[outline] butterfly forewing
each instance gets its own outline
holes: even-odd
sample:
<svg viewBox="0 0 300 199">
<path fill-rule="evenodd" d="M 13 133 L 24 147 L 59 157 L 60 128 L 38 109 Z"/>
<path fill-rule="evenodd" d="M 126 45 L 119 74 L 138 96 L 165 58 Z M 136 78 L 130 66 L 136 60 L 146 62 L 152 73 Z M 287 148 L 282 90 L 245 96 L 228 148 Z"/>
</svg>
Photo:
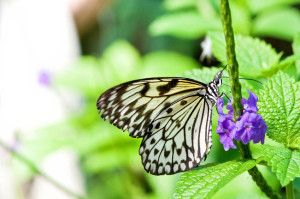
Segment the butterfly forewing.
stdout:
<svg viewBox="0 0 300 199">
<path fill-rule="evenodd" d="M 166 107 L 156 116 L 147 129 L 147 133 L 143 139 L 140 149 L 140 153 L 145 170 L 155 175 L 172 174 L 189 170 L 197 166 L 210 150 L 212 142 L 211 135 L 211 110 L 213 106 L 212 102 L 206 99 L 205 95 L 191 94 L 172 103 L 170 106 Z"/>
<path fill-rule="evenodd" d="M 135 137 L 144 137 L 147 128 L 156 116 L 166 107 L 170 106 L 171 103 L 184 96 L 196 91 L 205 92 L 205 84 L 186 78 L 148 78 L 125 83 L 112 88 L 103 93 L 99 98 L 97 102 L 97 107 L 100 113 L 103 111 L 101 117 L 105 119 L 110 119 L 111 123 L 124 131 L 128 130 L 130 136 Z"/>
</svg>

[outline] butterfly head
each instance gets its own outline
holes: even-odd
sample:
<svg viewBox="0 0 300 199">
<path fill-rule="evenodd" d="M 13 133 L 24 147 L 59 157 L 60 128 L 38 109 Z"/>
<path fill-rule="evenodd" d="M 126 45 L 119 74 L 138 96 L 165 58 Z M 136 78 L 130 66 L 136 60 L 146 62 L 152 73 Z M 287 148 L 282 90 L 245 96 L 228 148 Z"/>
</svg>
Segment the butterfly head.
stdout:
<svg viewBox="0 0 300 199">
<path fill-rule="evenodd" d="M 216 86 L 219 87 L 222 85 L 222 78 L 221 80 L 223 71 L 222 69 L 219 73 L 218 71 L 218 73 L 215 77 L 213 81 L 213 84 L 214 82 Z"/>
</svg>

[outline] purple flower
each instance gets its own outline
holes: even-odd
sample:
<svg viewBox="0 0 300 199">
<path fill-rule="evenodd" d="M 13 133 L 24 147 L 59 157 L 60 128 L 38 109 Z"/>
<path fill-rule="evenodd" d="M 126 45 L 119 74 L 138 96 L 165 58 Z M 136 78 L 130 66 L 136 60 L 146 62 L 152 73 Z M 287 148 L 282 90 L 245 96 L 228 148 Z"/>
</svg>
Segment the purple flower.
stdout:
<svg viewBox="0 0 300 199">
<path fill-rule="evenodd" d="M 39 74 L 38 80 L 41 85 L 46 86 L 50 86 L 51 82 L 50 79 L 51 81 L 50 74 L 48 72 L 44 71 L 40 71 Z"/>
<path fill-rule="evenodd" d="M 252 112 L 256 113 L 259 109 L 257 107 L 257 103 L 258 99 L 257 95 L 253 93 L 248 90 L 246 91 L 249 93 L 249 97 L 247 101 L 245 98 L 242 98 L 242 103 L 244 106 L 244 111 L 251 112 Z M 233 116 L 233 110 L 231 102 L 232 101 L 232 97 L 231 97 L 226 107 L 229 111 L 228 114 L 232 114 Z"/>
<path fill-rule="evenodd" d="M 235 124 L 232 120 L 228 119 L 225 119 L 225 116 L 223 121 L 218 121 L 217 133 L 216 131 L 216 133 L 220 135 L 220 141 L 223 145 L 225 151 L 228 151 L 230 147 L 236 149 L 236 147 L 233 141 L 233 140 L 235 133 Z"/>
<path fill-rule="evenodd" d="M 240 140 L 245 144 L 249 143 L 253 139 L 253 143 L 257 143 L 261 142 L 261 144 L 264 144 L 265 132 L 267 131 L 267 127 L 265 123 L 265 122 L 261 116 L 255 113 L 253 113 L 245 112 L 241 117 L 239 121 L 237 121 L 236 126 L 236 131 L 233 139 Z"/>
<path fill-rule="evenodd" d="M 223 145 L 225 151 L 228 151 L 230 147 L 235 149 L 236 147 L 233 141 L 234 136 L 235 132 L 235 124 L 232 119 L 233 119 L 231 116 L 227 115 L 224 114 L 223 111 L 224 102 L 222 98 L 219 98 L 217 104 L 217 110 L 219 114 L 218 126 L 216 132 L 216 133 L 220 135 L 220 141 Z"/>
<path fill-rule="evenodd" d="M 217 102 L 217 110 L 220 118 L 221 117 L 225 117 L 227 119 L 231 119 L 233 120 L 234 118 L 233 111 L 232 114 L 224 114 L 223 111 L 224 102 L 222 98 L 219 98 Z"/>
<path fill-rule="evenodd" d="M 246 91 L 249 93 L 249 97 L 247 101 L 248 102 L 244 104 L 244 110 L 248 112 L 252 112 L 256 113 L 259 109 L 257 107 L 257 103 L 258 99 L 257 95 L 253 93 L 248 90 Z"/>
<path fill-rule="evenodd" d="M 217 103 L 217 110 L 219 114 L 217 132 L 220 136 L 220 141 L 223 145 L 226 152 L 230 148 L 237 148 L 234 144 L 233 139 L 241 141 L 246 144 L 253 140 L 253 143 L 259 143 L 264 144 L 264 140 L 267 129 L 265 122 L 261 116 L 257 114 L 258 109 L 257 106 L 258 97 L 253 93 L 247 90 L 249 94 L 248 100 L 242 97 L 242 102 L 244 109 L 243 114 L 235 124 L 234 121 L 233 109 L 231 103 L 232 98 L 231 97 L 226 107 L 229 110 L 228 114 L 224 114 L 223 111 L 224 101 L 220 98 Z"/>
</svg>

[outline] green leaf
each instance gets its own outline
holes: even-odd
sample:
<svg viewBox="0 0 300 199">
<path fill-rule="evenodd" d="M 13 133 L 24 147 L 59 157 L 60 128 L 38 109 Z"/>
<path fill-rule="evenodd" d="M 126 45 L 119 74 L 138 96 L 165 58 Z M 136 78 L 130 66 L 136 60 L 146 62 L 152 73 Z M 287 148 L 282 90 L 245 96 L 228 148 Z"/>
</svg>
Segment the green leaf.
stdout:
<svg viewBox="0 0 300 199">
<path fill-rule="evenodd" d="M 244 34 L 242 35 L 247 35 L 251 34 L 252 24 L 252 16 L 250 12 L 249 13 L 249 8 L 243 4 L 237 1 L 231 1 L 230 4 L 232 19 L 232 24 L 234 32 L 235 33 Z"/>
<path fill-rule="evenodd" d="M 221 30 L 221 24 L 217 17 L 212 17 L 208 18 L 201 16 L 198 12 L 194 11 L 182 11 L 178 12 L 164 15 L 155 20 L 149 27 L 150 33 L 155 36 L 162 35 L 170 35 L 176 37 L 184 38 L 189 39 L 194 39 L 198 38 L 202 36 L 209 30 Z"/>
<path fill-rule="evenodd" d="M 189 198 L 211 198 L 214 194 L 216 192 L 229 182 L 234 178 L 244 172 L 252 168 L 262 160 L 262 158 L 257 160 L 239 161 L 231 161 L 213 166 L 207 167 L 202 169 L 198 168 L 192 170 L 184 173 L 180 178 L 176 185 L 175 190 L 174 198 L 180 198 L 184 197 Z"/>
<path fill-rule="evenodd" d="M 132 76 L 132 72 L 136 74 L 136 70 L 140 65 L 140 56 L 138 51 L 131 44 L 126 41 L 122 40 L 117 40 L 108 47 L 105 51 L 102 56 L 103 60 L 107 66 L 108 67 L 113 68 L 114 71 L 117 76 L 118 77 L 125 80 L 128 76 Z"/>
<path fill-rule="evenodd" d="M 298 1 L 300 0 L 262 0 L 250 0 L 252 1 L 247 1 L 247 3 L 252 12 L 256 13 L 258 12 L 262 12 L 268 9 L 273 9 L 277 7 L 278 7 L 282 8 L 283 6 L 292 5 L 300 2 Z"/>
<path fill-rule="evenodd" d="M 300 60 L 300 54 L 293 54 L 295 55 L 291 55 L 281 60 L 278 65 L 280 65 L 280 68 L 286 68 L 294 63 L 298 60 Z"/>
<path fill-rule="evenodd" d="M 235 39 L 236 47 L 236 55 L 239 66 L 240 74 L 246 77 L 250 77 L 255 78 L 262 77 L 271 76 L 276 73 L 280 69 L 275 65 L 277 65 L 282 54 L 277 54 L 275 50 L 268 44 L 261 40 L 257 38 L 253 38 L 248 36 L 236 35 Z M 226 52 L 225 47 L 225 41 L 223 33 L 219 32 L 209 32 L 208 35 L 212 41 L 212 49 L 213 53 L 217 58 L 219 60 L 225 65 L 227 64 Z"/>
<path fill-rule="evenodd" d="M 276 173 L 276 175 L 280 182 L 282 186 L 286 186 L 287 184 L 295 179 L 295 177 L 300 177 L 300 153 L 298 152 L 292 151 L 283 147 L 274 146 L 266 145 L 261 145 L 261 147 L 263 154 L 264 160 L 267 161 L 268 165 L 272 167 L 272 171 Z"/>
<path fill-rule="evenodd" d="M 295 63 L 299 62 L 300 60 L 300 54 L 295 54 L 291 55 L 287 57 L 280 61 L 276 67 L 276 68 L 281 69 L 285 72 L 289 74 L 291 76 L 297 78 L 297 74 L 299 74 L 297 70 L 297 68 L 295 68 Z M 292 74 L 288 73 L 289 71 L 293 71 Z M 300 69 L 299 66 L 298 68 Z"/>
<path fill-rule="evenodd" d="M 293 41 L 292 46 L 294 54 L 295 54 L 299 55 L 300 53 L 300 32 L 296 34 Z"/>
<path fill-rule="evenodd" d="M 164 7 L 168 10 L 171 10 L 184 9 L 192 7 L 196 7 L 197 2 L 195 1 L 197 0 L 184 0 L 186 1 L 178 0 L 165 0 L 163 3 Z"/>
<path fill-rule="evenodd" d="M 186 70 L 191 70 L 194 68 L 199 68 L 200 66 L 198 62 L 191 58 L 187 56 L 178 53 L 166 51 L 160 51 L 156 52 L 150 53 L 144 56 L 142 62 L 143 60 L 143 69 L 139 75 L 139 77 L 160 77 L 158 76 L 167 77 L 174 77 Z"/>
<path fill-rule="evenodd" d="M 103 84 L 103 76 L 104 76 L 101 70 L 102 68 L 103 70 L 103 64 L 100 59 L 88 56 L 85 56 L 80 59 L 73 67 L 68 69 L 59 75 L 55 80 L 55 84 L 58 86 L 63 86 L 74 89 L 80 92 L 85 95 L 89 96 L 98 95 L 99 89 L 98 85 L 99 85 Z M 93 81 L 90 80 L 93 79 Z"/>
<path fill-rule="evenodd" d="M 267 11 L 257 17 L 253 22 L 253 33 L 257 35 L 269 36 L 277 38 L 285 39 L 291 41 L 296 33 L 300 31 L 300 14 L 298 10 L 294 8 L 284 8 L 280 7 L 280 8 Z"/>
<path fill-rule="evenodd" d="M 260 90 L 258 98 L 259 98 L 258 105 L 260 110 L 259 112 L 264 119 L 268 128 L 267 135 L 272 139 L 278 142 L 282 143 L 288 148 L 295 148 L 300 149 L 300 107 L 300 82 L 295 83 L 295 79 L 291 78 L 286 74 L 280 71 L 277 75 L 273 76 L 265 85 L 264 83 L 264 89 Z"/>
<path fill-rule="evenodd" d="M 300 32 L 296 34 L 293 41 L 292 46 L 294 54 L 294 55 L 298 55 L 299 57 L 300 53 Z M 296 63 L 296 67 L 298 78 L 300 75 L 300 60 L 297 60 Z"/>
<path fill-rule="evenodd" d="M 211 68 L 205 67 L 201 69 L 194 69 L 191 71 L 186 71 L 184 75 L 186 77 L 197 80 L 198 81 L 202 82 L 206 84 L 210 82 L 210 81 L 214 79 L 218 72 L 219 72 L 223 69 L 221 68 L 213 67 Z M 228 72 L 226 71 L 224 71 L 223 74 L 224 76 L 228 76 Z"/>
<path fill-rule="evenodd" d="M 65 71 L 57 77 L 55 83 L 61 86 L 65 86 L 71 88 L 73 88 L 79 91 L 85 95 L 94 97 L 99 95 L 99 90 L 103 90 L 120 83 L 133 79 L 140 71 L 141 58 L 136 49 L 127 42 L 122 40 L 118 40 L 111 44 L 104 52 L 101 58 L 97 58 L 89 56 L 85 56 L 81 58 L 75 66 Z"/>
</svg>

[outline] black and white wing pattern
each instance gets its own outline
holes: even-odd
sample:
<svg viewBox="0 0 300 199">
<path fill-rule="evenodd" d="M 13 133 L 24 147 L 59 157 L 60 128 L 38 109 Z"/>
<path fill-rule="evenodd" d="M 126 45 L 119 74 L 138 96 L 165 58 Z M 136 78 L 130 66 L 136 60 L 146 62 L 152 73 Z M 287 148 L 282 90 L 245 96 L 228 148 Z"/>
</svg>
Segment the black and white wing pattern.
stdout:
<svg viewBox="0 0 300 199">
<path fill-rule="evenodd" d="M 155 117 L 163 108 L 168 106 L 176 100 L 192 92 L 199 91 L 205 92 L 206 85 L 197 81 L 185 78 L 149 78 L 129 82 L 113 87 L 102 94 L 97 101 L 97 109 L 102 113 L 101 117 L 105 119 L 109 119 L 112 124 L 124 131 L 128 130 L 130 137 L 144 137 L 147 128 Z"/>
<path fill-rule="evenodd" d="M 174 102 L 169 106 L 165 108 L 156 116 L 147 129 L 147 133 L 143 139 L 139 152 L 142 158 L 142 162 L 146 171 L 154 175 L 171 174 L 189 170 L 197 166 L 204 157 L 209 153 L 212 143 L 211 115 L 212 111 L 213 103 L 204 96 L 197 94 L 191 94 Z"/>
<path fill-rule="evenodd" d="M 212 135 L 211 118 L 212 110 L 219 97 L 219 88 L 222 84 L 222 69 L 215 77 L 212 81 L 207 84 L 202 83 L 195 80 L 184 78 L 151 78 L 138 80 L 129 82 L 113 87 L 102 94 L 97 101 L 97 107 L 102 118 L 109 119 L 111 123 L 124 131 L 128 130 L 130 137 L 142 137 L 143 139 L 139 150 L 145 170 L 155 175 L 172 174 L 189 170 L 197 166 L 206 156 L 209 152 L 212 145 Z"/>
</svg>

